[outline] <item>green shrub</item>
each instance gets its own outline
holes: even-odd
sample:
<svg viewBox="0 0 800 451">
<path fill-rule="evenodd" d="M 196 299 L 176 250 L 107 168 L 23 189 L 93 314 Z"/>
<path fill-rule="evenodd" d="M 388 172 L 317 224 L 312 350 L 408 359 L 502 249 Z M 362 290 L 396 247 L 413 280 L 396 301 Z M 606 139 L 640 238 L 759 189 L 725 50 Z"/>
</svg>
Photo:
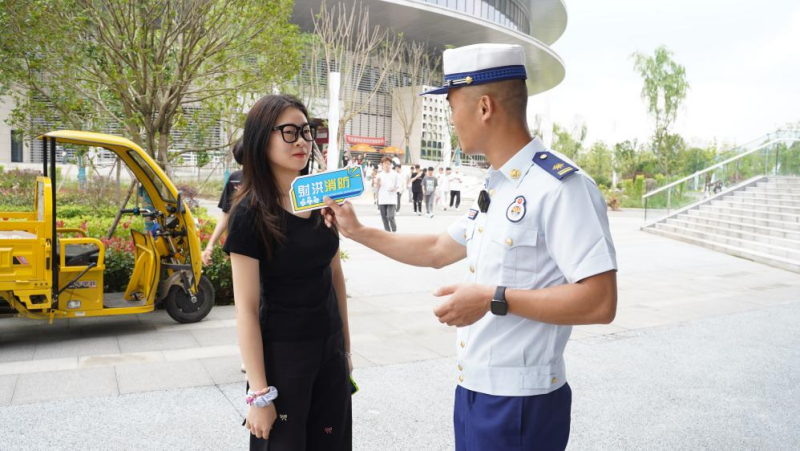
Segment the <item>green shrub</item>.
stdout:
<svg viewBox="0 0 800 451">
<path fill-rule="evenodd" d="M 115 180 L 110 180 L 100 177 L 95 177 L 88 180 L 84 189 L 80 189 L 77 183 L 66 183 L 61 186 L 57 196 L 58 205 L 71 205 L 91 207 L 98 209 L 113 209 L 115 214 L 119 206 L 116 200 L 117 187 Z M 121 192 L 121 196 L 124 196 L 128 186 L 124 185 L 120 188 Z"/>
<path fill-rule="evenodd" d="M 232 276 L 230 259 L 220 246 L 216 246 L 212 254 L 211 264 L 204 267 L 203 273 L 210 281 L 215 288 L 216 304 L 229 304 L 233 303 L 233 293 Z"/>
<path fill-rule="evenodd" d="M 105 262 L 106 268 L 104 272 L 104 292 L 121 292 L 125 291 L 129 282 L 135 266 L 135 255 L 133 243 L 131 239 L 124 239 L 120 237 L 116 237 L 109 240 L 105 239 L 102 240 L 106 247 Z"/>
<path fill-rule="evenodd" d="M 84 217 L 93 218 L 114 218 L 117 212 L 117 207 L 97 207 L 89 205 L 80 205 L 70 204 L 68 205 L 59 205 L 57 208 L 57 217 L 63 219 L 68 219 Z"/>
<path fill-rule="evenodd" d="M 15 169 L 4 173 L 0 179 L 0 197 L 4 211 L 29 211 L 33 209 L 33 199 L 35 188 L 36 178 L 40 173 L 34 170 L 25 170 Z"/>
<path fill-rule="evenodd" d="M 631 197 L 635 199 L 641 200 L 642 197 L 645 193 L 645 177 L 642 175 L 637 175 L 633 184 L 633 191 Z"/>
</svg>

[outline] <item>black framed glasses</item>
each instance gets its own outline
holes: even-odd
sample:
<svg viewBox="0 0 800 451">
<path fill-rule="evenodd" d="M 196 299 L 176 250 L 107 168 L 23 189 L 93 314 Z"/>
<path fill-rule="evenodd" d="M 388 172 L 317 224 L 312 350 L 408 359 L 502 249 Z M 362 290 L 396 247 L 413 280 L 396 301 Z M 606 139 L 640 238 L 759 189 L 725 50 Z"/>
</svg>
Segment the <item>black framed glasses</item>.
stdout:
<svg viewBox="0 0 800 451">
<path fill-rule="evenodd" d="M 489 193 L 484 189 L 479 193 L 478 204 L 481 213 L 487 213 L 491 200 Z"/>
<path fill-rule="evenodd" d="M 316 139 L 317 131 L 317 126 L 313 124 L 305 124 L 301 125 L 291 124 L 284 124 L 273 127 L 272 131 L 280 131 L 284 142 L 291 144 L 296 142 L 302 134 L 304 141 L 311 142 Z"/>
</svg>

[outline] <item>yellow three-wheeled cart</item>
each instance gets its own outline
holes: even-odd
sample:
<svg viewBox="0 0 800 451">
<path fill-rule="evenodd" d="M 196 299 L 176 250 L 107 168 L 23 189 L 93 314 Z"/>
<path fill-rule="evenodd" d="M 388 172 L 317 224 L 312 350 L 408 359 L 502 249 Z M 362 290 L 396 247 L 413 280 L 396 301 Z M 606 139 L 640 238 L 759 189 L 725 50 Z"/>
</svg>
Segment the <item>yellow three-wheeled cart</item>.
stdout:
<svg viewBox="0 0 800 451">
<path fill-rule="evenodd" d="M 168 314 L 178 322 L 197 322 L 207 316 L 214 303 L 214 289 L 209 280 L 201 275 L 201 253 L 199 239 L 193 218 L 174 185 L 151 157 L 132 141 L 117 136 L 77 131 L 55 131 L 41 136 L 44 151 L 42 175 L 37 177 L 33 209 L 28 212 L 0 213 L 0 295 L 20 316 L 50 320 L 65 318 L 132 314 L 151 312 L 163 301 Z M 119 293 L 103 293 L 105 246 L 97 237 L 87 237 L 81 229 L 57 228 L 56 187 L 56 143 L 65 143 L 105 148 L 117 155 L 137 179 L 152 201 L 153 209 L 124 209 L 120 213 L 144 216 L 154 222 L 151 232 L 131 231 L 135 252 L 135 266 L 126 290 Z"/>
</svg>

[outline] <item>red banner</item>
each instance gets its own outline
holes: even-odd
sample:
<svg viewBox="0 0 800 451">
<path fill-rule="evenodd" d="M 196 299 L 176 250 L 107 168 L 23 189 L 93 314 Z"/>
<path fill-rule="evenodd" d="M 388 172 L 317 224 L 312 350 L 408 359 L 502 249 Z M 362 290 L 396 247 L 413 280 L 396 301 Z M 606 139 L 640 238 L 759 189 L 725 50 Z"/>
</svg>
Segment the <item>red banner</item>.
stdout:
<svg viewBox="0 0 800 451">
<path fill-rule="evenodd" d="M 349 144 L 366 144 L 372 146 L 386 146 L 386 138 L 364 137 L 360 136 L 346 135 L 346 142 Z"/>
<path fill-rule="evenodd" d="M 319 145 L 324 144 L 328 144 L 329 142 L 328 132 L 328 128 L 319 127 L 317 131 L 317 136 L 315 142 Z"/>
</svg>

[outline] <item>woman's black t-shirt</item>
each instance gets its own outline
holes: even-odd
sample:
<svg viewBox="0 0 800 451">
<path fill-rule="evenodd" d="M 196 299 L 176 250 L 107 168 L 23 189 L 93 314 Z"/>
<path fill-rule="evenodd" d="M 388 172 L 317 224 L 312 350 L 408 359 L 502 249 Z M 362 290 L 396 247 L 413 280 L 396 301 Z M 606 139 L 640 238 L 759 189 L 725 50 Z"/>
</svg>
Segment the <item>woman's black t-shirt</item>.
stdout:
<svg viewBox="0 0 800 451">
<path fill-rule="evenodd" d="M 224 213 L 230 213 L 230 211 L 234 196 L 239 186 L 241 186 L 243 176 L 243 172 L 240 170 L 231 173 L 226 184 L 225 184 L 218 206 Z"/>
<path fill-rule="evenodd" d="M 281 218 L 285 240 L 274 249 L 271 259 L 266 259 L 266 246 L 256 226 L 259 216 L 252 211 L 252 207 L 246 207 L 246 199 L 234 208 L 229 221 L 228 237 L 223 248 L 225 252 L 241 254 L 258 260 L 260 268 L 260 320 L 264 341 L 297 341 L 324 338 L 342 329 L 342 323 L 332 279 L 330 264 L 339 249 L 339 237 L 330 229 L 319 223 L 318 212 L 314 212 L 310 218 L 301 218 L 281 209 Z"/>
</svg>

